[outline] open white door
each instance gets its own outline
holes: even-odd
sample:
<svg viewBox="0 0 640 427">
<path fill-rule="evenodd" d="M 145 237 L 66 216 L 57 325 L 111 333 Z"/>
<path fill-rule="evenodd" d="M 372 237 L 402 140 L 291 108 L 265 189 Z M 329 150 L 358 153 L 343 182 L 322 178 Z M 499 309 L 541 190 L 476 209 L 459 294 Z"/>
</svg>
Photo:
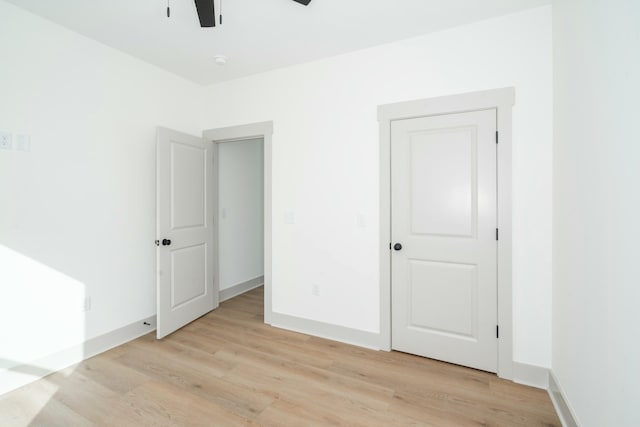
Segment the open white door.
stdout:
<svg viewBox="0 0 640 427">
<path fill-rule="evenodd" d="M 216 251 L 213 226 L 215 207 L 214 155 L 215 145 L 200 138 L 184 134 L 164 128 L 157 128 L 157 328 L 157 339 L 162 338 L 217 307 L 219 298 L 214 285 Z"/>
</svg>

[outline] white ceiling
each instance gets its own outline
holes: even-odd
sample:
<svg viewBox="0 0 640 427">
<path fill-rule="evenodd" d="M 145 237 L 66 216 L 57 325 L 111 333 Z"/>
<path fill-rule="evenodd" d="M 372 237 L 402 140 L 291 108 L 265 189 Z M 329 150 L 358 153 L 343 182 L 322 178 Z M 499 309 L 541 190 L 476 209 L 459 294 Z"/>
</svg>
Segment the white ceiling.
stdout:
<svg viewBox="0 0 640 427">
<path fill-rule="evenodd" d="M 120 50 L 200 84 L 210 84 L 382 44 L 547 4 L 552 0 L 312 0 L 309 6 L 303 6 L 291 0 L 223 0 L 223 25 L 215 28 L 200 28 L 193 0 L 171 0 L 171 18 L 166 17 L 167 0 L 6 0 L 12 3 L 112 47 Z M 226 67 L 215 65 L 214 57 L 217 53 L 229 57 Z"/>
</svg>

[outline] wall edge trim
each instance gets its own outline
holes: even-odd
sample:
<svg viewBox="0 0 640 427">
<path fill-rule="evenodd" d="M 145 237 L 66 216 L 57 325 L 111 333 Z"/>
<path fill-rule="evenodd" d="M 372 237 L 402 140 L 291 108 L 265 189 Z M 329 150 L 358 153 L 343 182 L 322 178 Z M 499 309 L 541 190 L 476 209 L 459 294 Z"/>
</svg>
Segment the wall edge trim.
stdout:
<svg viewBox="0 0 640 427">
<path fill-rule="evenodd" d="M 574 411 L 571 407 L 565 393 L 552 369 L 549 372 L 549 381 L 548 394 L 559 417 L 563 427 L 580 427 L 581 424 L 579 423 Z"/>
<path fill-rule="evenodd" d="M 242 294 L 251 290 L 259 287 L 264 284 L 264 275 L 262 275 L 251 279 L 234 285 L 228 288 L 219 291 L 219 301 L 220 303 Z"/>
<path fill-rule="evenodd" d="M 379 333 L 370 332 L 318 321 L 298 317 L 280 313 L 273 312 L 272 315 L 270 325 L 277 328 L 284 329 L 335 341 L 375 350 L 380 350 L 379 344 L 380 340 Z"/>
<path fill-rule="evenodd" d="M 544 367 L 517 362 L 513 361 L 513 382 L 520 384 L 545 390 L 548 390 L 549 386 L 549 369 Z"/>
</svg>

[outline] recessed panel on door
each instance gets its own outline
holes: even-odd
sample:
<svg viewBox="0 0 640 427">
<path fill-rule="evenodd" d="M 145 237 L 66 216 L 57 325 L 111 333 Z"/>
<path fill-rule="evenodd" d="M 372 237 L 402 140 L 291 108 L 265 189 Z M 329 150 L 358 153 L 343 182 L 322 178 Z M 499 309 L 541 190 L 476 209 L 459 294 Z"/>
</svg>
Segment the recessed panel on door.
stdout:
<svg viewBox="0 0 640 427">
<path fill-rule="evenodd" d="M 475 265 L 415 260 L 410 260 L 410 291 L 408 312 L 410 327 L 436 333 L 449 334 L 453 336 L 475 339 L 477 328 L 477 270 Z"/>
<path fill-rule="evenodd" d="M 195 147 L 172 141 L 171 148 L 171 166 L 172 230 L 199 227 L 206 226 L 206 176 L 205 172 L 206 162 L 206 149 Z"/>
<path fill-rule="evenodd" d="M 172 273 L 171 288 L 171 310 L 176 309 L 189 302 L 199 297 L 206 295 L 207 291 L 207 284 L 208 276 L 206 259 L 207 257 L 207 251 L 205 243 L 183 248 L 171 252 Z"/>
<path fill-rule="evenodd" d="M 476 160 L 476 128 L 471 126 L 438 129 L 425 132 L 418 132 L 410 134 L 411 182 L 411 232 L 419 234 L 426 234 L 470 237 L 475 234 L 477 189 L 475 168 Z"/>
</svg>

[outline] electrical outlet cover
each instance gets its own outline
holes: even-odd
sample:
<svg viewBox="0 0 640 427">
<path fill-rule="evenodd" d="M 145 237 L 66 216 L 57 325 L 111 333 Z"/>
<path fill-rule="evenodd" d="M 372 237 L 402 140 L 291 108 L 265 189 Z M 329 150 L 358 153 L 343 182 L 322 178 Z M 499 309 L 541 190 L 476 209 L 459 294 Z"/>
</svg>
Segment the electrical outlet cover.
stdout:
<svg viewBox="0 0 640 427">
<path fill-rule="evenodd" d="M 320 296 L 320 286 L 317 284 L 312 284 L 312 288 L 311 291 L 313 296 Z"/>
<path fill-rule="evenodd" d="M 12 150 L 12 134 L 8 132 L 0 131 L 0 149 Z"/>
</svg>

